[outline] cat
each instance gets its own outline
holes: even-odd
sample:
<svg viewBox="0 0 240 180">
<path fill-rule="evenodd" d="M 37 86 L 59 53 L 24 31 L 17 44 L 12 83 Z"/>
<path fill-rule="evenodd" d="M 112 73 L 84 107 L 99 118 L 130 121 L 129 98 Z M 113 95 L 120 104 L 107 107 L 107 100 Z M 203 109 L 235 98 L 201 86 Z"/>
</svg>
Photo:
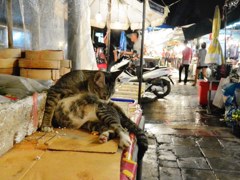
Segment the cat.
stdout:
<svg viewBox="0 0 240 180">
<path fill-rule="evenodd" d="M 54 114 L 56 108 L 59 102 L 65 98 L 71 97 L 77 95 L 84 94 L 88 94 L 93 95 L 100 100 L 105 101 L 109 100 L 114 92 L 115 85 L 115 81 L 118 76 L 121 72 L 117 72 L 111 73 L 99 71 L 77 70 L 76 71 L 72 71 L 68 73 L 63 76 L 48 90 L 43 121 L 41 126 L 41 130 L 47 132 L 52 130 L 52 121 Z M 144 131 L 136 126 L 136 124 L 131 121 L 125 114 L 122 109 L 112 102 L 108 102 L 107 105 L 113 107 L 117 113 L 119 117 L 122 127 L 127 129 L 130 133 L 134 133 L 136 135 L 139 148 L 139 158 L 141 158 L 148 147 L 148 141 Z M 95 127 L 101 127 L 101 124 L 88 121 L 85 125 L 84 123 L 83 128 L 88 127 L 90 131 Z"/>
<path fill-rule="evenodd" d="M 129 135 L 126 129 L 121 126 L 121 122 L 120 117 L 116 109 L 112 105 L 102 101 L 98 99 L 95 95 L 87 93 L 76 95 L 60 100 L 55 110 L 53 121 L 53 126 L 58 127 L 63 127 L 75 129 L 80 129 L 80 128 L 89 130 L 90 132 L 95 131 L 100 132 L 99 141 L 101 143 L 106 143 L 112 134 L 112 138 L 118 136 L 120 137 L 119 146 L 123 148 L 130 146 L 131 142 Z"/>
<path fill-rule="evenodd" d="M 59 101 L 64 98 L 70 97 L 74 95 L 85 93 L 89 93 L 94 94 L 100 99 L 104 100 L 108 100 L 114 92 L 115 80 L 119 74 L 119 72 L 114 73 L 110 73 L 98 71 L 76 70 L 77 71 L 72 71 L 68 73 L 63 76 L 48 90 L 43 121 L 41 126 L 41 130 L 47 132 L 52 130 L 52 121 L 55 109 Z"/>
</svg>

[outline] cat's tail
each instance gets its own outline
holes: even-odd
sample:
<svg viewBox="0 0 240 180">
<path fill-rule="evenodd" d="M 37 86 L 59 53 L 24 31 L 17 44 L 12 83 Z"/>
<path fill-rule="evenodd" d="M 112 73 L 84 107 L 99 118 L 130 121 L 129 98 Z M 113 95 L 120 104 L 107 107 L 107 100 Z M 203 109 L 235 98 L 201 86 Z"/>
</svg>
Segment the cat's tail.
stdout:
<svg viewBox="0 0 240 180">
<path fill-rule="evenodd" d="M 127 129 L 130 133 L 134 133 L 136 137 L 138 146 L 139 148 L 138 158 L 141 160 L 143 157 L 148 148 L 148 139 L 144 131 L 140 128 L 132 121 L 127 117 L 120 107 L 115 104 L 111 102 L 111 105 L 114 106 L 120 116 L 121 123 L 122 127 Z"/>
<path fill-rule="evenodd" d="M 121 117 L 121 123 L 123 127 L 127 129 L 130 133 L 134 133 L 136 137 L 138 146 L 139 148 L 138 158 L 141 159 L 142 159 L 144 155 L 148 148 L 148 139 L 144 131 L 140 128 L 132 121 L 127 117 L 125 116 L 126 117 Z"/>
</svg>

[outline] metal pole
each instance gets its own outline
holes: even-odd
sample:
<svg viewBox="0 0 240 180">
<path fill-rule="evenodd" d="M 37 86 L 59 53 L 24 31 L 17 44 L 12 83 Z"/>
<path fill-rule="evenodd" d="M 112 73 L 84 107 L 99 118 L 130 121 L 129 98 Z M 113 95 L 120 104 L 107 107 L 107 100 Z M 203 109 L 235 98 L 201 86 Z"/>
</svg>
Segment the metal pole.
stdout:
<svg viewBox="0 0 240 180">
<path fill-rule="evenodd" d="M 109 67 L 110 57 L 110 51 L 111 35 L 111 8 L 112 0 L 108 0 L 108 10 L 107 25 L 107 34 L 108 32 L 107 37 L 107 58 L 108 62 L 107 66 Z M 107 69 L 109 69 L 108 67 Z"/>
<path fill-rule="evenodd" d="M 141 97 L 142 81 L 142 75 L 143 71 L 142 73 L 143 65 L 143 57 L 144 43 L 144 39 L 145 23 L 146 7 L 146 0 L 143 0 L 143 9 L 142 20 L 143 18 L 142 27 L 142 32 L 141 47 L 140 62 L 140 77 L 139 82 L 138 97 L 138 104 L 142 105 L 141 104 Z"/>
<path fill-rule="evenodd" d="M 225 26 L 224 24 L 225 28 L 224 26 L 225 34 L 225 38 L 224 49 L 225 63 L 227 59 L 227 6 L 225 6 L 224 10 L 225 22 Z"/>
<path fill-rule="evenodd" d="M 8 35 L 8 46 L 9 48 L 13 48 L 13 25 L 12 10 L 12 0 L 7 0 L 7 19 Z"/>
</svg>

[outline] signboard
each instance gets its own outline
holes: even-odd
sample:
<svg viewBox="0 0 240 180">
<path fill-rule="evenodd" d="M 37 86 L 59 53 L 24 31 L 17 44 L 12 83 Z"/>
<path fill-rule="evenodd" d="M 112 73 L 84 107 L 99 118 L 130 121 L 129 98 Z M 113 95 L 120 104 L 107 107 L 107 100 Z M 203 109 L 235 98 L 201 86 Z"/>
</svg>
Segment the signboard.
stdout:
<svg viewBox="0 0 240 180">
<path fill-rule="evenodd" d="M 151 9 L 158 13 L 162 15 L 164 14 L 164 7 L 154 2 L 152 1 L 154 0 L 149 0 L 149 4 L 150 8 Z"/>
</svg>

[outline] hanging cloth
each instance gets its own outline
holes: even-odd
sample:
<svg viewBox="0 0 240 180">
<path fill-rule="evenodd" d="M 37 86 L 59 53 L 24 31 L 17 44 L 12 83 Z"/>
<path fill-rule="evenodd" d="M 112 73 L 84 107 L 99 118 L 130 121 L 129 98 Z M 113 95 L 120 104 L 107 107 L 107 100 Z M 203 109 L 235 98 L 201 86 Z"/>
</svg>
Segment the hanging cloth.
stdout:
<svg viewBox="0 0 240 180">
<path fill-rule="evenodd" d="M 120 36 L 120 40 L 119 47 L 121 51 L 126 51 L 127 47 L 127 41 L 126 36 L 124 31 L 122 31 Z"/>
<path fill-rule="evenodd" d="M 220 28 L 221 26 L 221 22 L 220 11 L 218 6 L 216 6 L 213 20 L 212 33 L 212 41 L 208 49 L 208 51 L 206 57 L 205 63 L 210 64 L 216 64 L 220 65 L 225 63 L 223 56 L 222 49 L 219 40 L 218 40 Z"/>
</svg>

